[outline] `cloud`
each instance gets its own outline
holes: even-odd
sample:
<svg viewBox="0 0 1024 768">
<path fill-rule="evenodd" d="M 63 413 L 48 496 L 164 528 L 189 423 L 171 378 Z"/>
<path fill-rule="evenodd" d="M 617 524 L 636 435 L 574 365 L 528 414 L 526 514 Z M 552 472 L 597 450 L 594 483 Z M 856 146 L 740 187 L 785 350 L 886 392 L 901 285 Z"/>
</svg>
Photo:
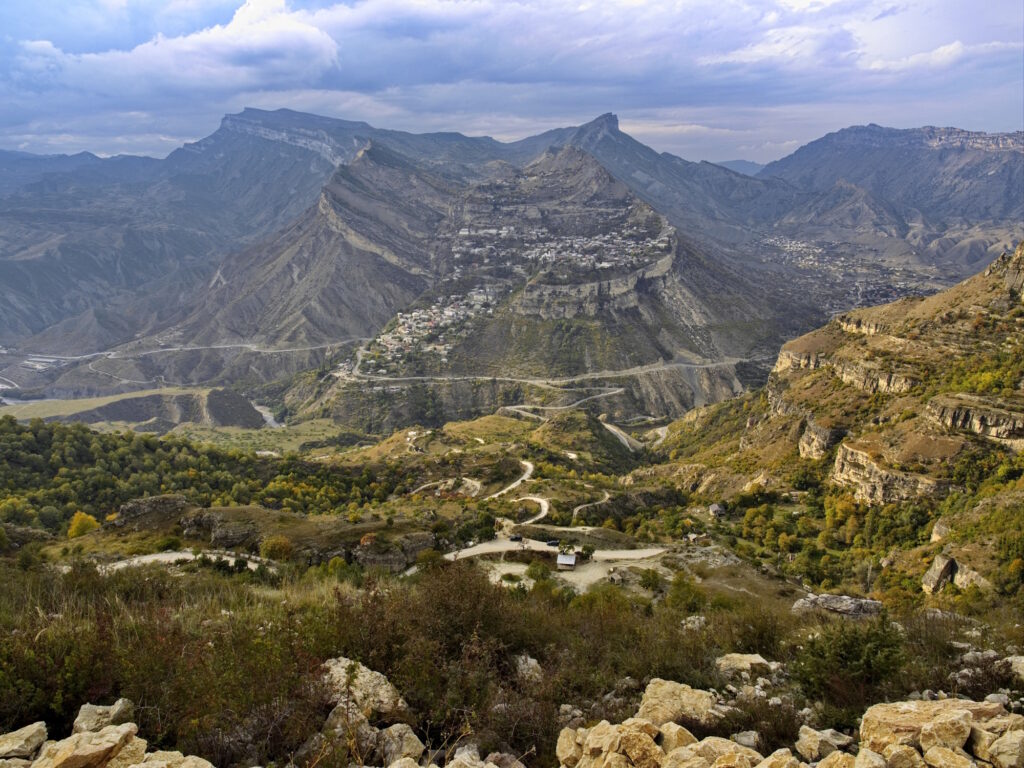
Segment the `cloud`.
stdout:
<svg viewBox="0 0 1024 768">
<path fill-rule="evenodd" d="M 746 152 L 775 153 L 812 130 L 835 130 L 842 120 L 896 124 L 927 121 L 995 129 L 1019 128 L 1024 105 L 1019 43 L 1024 24 L 1020 0 L 991 0 L 971 6 L 956 0 L 345 0 L 66 0 L 63 14 L 48 13 L 36 0 L 6 0 L 0 9 L 0 27 L 9 39 L 0 49 L 0 145 L 41 149 L 168 152 L 174 140 L 199 138 L 215 129 L 222 114 L 249 106 L 294 108 L 409 130 L 460 130 L 513 138 L 617 110 L 624 124 L 659 148 L 714 159 Z"/>
</svg>

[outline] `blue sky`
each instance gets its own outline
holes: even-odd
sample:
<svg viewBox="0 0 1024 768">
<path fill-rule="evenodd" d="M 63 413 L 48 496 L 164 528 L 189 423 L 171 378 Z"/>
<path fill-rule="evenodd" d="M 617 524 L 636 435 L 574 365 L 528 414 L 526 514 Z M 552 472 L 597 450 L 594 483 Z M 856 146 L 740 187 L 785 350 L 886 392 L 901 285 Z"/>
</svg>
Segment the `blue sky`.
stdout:
<svg viewBox="0 0 1024 768">
<path fill-rule="evenodd" d="M 655 148 L 691 159 L 774 159 L 827 132 L 868 121 L 898 127 L 936 125 L 993 131 L 1024 130 L 1024 4 L 1015 0 L 298 0 L 3 0 L 0 15 L 0 148 L 40 152 L 144 153 L 159 156 L 215 130 L 222 115 L 249 107 L 297 109 L 411 131 L 452 130 L 511 139 L 617 112 L 623 129 Z"/>
</svg>

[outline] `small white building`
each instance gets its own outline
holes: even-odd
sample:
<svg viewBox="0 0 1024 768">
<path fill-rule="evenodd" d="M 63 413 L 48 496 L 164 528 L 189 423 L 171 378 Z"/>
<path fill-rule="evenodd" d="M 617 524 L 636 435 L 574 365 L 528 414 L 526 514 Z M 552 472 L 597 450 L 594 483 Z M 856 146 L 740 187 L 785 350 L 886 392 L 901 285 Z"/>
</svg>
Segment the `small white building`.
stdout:
<svg viewBox="0 0 1024 768">
<path fill-rule="evenodd" d="M 714 518 L 718 518 L 724 516 L 725 512 L 724 507 L 718 503 L 714 503 L 709 506 L 708 511 L 710 515 Z"/>
<path fill-rule="evenodd" d="M 557 557 L 557 568 L 559 571 L 574 570 L 577 562 L 577 557 L 576 553 L 560 553 Z"/>
</svg>

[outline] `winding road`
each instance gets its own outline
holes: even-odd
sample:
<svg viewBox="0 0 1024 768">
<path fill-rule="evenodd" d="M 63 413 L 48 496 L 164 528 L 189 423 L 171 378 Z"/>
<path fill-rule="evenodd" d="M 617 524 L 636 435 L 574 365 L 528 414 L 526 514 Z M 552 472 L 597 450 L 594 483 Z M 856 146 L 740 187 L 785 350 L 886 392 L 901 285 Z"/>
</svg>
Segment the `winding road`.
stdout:
<svg viewBox="0 0 1024 768">
<path fill-rule="evenodd" d="M 520 462 L 524 469 L 524 474 L 515 481 L 509 485 L 484 499 L 489 500 L 497 498 L 513 490 L 529 479 L 532 475 L 534 471 L 534 465 L 530 462 L 522 459 Z"/>
</svg>

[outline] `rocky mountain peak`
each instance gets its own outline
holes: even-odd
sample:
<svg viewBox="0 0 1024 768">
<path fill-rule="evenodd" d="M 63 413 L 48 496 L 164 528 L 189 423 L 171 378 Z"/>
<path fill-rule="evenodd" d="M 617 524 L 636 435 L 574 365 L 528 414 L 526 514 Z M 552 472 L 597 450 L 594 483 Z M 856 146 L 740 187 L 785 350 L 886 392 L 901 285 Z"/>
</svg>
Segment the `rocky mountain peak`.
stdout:
<svg viewBox="0 0 1024 768">
<path fill-rule="evenodd" d="M 584 149 L 588 149 L 599 143 L 602 139 L 619 134 L 618 117 L 612 113 L 605 113 L 594 120 L 579 127 L 568 142 Z"/>
</svg>

